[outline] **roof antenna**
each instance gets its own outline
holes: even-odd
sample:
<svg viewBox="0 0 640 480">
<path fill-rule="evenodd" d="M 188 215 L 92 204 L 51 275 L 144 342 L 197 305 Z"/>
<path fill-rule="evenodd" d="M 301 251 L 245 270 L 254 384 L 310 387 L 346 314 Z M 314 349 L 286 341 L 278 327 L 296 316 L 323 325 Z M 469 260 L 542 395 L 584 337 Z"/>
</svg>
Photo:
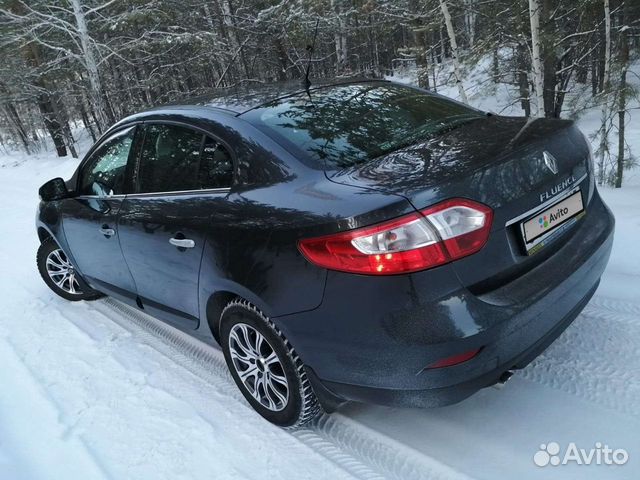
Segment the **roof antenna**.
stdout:
<svg viewBox="0 0 640 480">
<path fill-rule="evenodd" d="M 312 44 L 306 46 L 306 50 L 308 51 L 309 55 L 306 70 L 304 82 L 304 86 L 307 93 L 309 96 L 309 89 L 311 85 L 311 82 L 309 78 L 312 56 L 315 46 L 318 30 L 319 20 L 319 16 L 316 22 L 314 35 Z"/>
</svg>

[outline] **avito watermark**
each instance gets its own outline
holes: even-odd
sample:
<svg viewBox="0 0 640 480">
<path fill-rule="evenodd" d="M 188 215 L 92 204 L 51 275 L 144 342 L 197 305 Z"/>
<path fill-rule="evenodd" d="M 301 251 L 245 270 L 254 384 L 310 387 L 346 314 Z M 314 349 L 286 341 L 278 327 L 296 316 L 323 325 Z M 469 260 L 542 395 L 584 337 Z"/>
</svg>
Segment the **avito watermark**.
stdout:
<svg viewBox="0 0 640 480">
<path fill-rule="evenodd" d="M 533 459 L 535 464 L 539 467 L 565 465 L 573 463 L 579 465 L 624 465 L 629 460 L 629 453 L 624 449 L 620 448 L 614 449 L 600 442 L 596 442 L 593 448 L 588 449 L 580 448 L 573 442 L 569 443 L 563 453 L 560 446 L 557 442 L 548 442 L 550 443 L 540 445 L 540 449 L 534 455 Z"/>
</svg>

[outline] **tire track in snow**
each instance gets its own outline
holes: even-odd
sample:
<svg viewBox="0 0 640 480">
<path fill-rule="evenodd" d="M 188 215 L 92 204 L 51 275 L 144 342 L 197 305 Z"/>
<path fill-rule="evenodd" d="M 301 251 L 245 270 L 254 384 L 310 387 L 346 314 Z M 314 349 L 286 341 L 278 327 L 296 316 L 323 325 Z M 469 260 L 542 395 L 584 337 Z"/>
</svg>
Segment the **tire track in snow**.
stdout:
<svg viewBox="0 0 640 480">
<path fill-rule="evenodd" d="M 458 480 L 467 480 L 471 478 L 432 458 L 426 456 L 398 442 L 355 422 L 340 414 L 324 415 L 309 427 L 290 432 L 295 438 L 356 477 L 368 480 L 389 478 L 401 480 L 417 479 Z M 149 346 L 175 361 L 204 381 L 213 383 L 236 401 L 245 404 L 245 400 L 235 385 L 220 351 L 152 317 L 110 298 L 92 303 L 93 308 L 135 335 L 141 334 L 146 339 Z M 140 332 L 133 332 L 131 322 L 140 328 Z"/>
<path fill-rule="evenodd" d="M 640 323 L 640 304 L 596 295 L 592 298 L 586 308 L 593 307 L 601 311 L 607 311 L 619 314 L 628 314 L 636 318 Z M 639 299 L 640 297 L 640 291 L 639 293 Z"/>
<path fill-rule="evenodd" d="M 417 451 L 411 447 L 386 436 L 339 413 L 322 416 L 317 423 L 318 429 L 324 433 L 344 451 L 348 451 L 355 455 L 363 456 L 380 469 L 388 472 L 388 477 L 399 480 L 412 479 L 433 479 L 437 480 L 460 479 L 466 479 L 471 480 L 472 478 L 435 459 Z"/>
<path fill-rule="evenodd" d="M 632 312 L 639 307 L 633 304 L 595 297 L 596 301 L 590 303 L 572 325 L 540 356 L 518 374 L 528 380 L 555 388 L 616 411 L 640 418 L 640 321 Z"/>
<path fill-rule="evenodd" d="M 601 320 L 607 322 L 615 322 L 623 324 L 636 329 L 640 328 L 640 314 L 636 315 L 624 312 L 618 312 L 604 308 L 589 306 L 588 305 L 582 313 L 582 315 L 587 317 Z"/>
</svg>

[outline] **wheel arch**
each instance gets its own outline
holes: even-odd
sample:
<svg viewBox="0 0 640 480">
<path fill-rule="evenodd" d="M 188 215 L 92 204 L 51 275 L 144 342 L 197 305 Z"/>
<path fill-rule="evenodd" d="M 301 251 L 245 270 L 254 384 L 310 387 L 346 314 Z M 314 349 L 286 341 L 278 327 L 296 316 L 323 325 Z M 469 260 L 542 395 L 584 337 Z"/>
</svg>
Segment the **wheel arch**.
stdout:
<svg viewBox="0 0 640 480">
<path fill-rule="evenodd" d="M 217 291 L 209 297 L 206 306 L 206 319 L 212 334 L 215 340 L 220 344 L 219 330 L 221 313 L 227 304 L 236 298 L 243 298 L 235 293 L 228 291 Z"/>
<path fill-rule="evenodd" d="M 220 285 L 221 288 L 215 289 L 213 293 L 209 295 L 205 304 L 204 309 L 207 323 L 212 334 L 215 340 L 219 343 L 219 330 L 221 313 L 227 304 L 233 300 L 238 299 L 246 301 L 253 305 L 261 311 L 268 317 L 271 317 L 273 313 L 272 308 L 253 292 L 237 284 L 229 282 Z"/>
<path fill-rule="evenodd" d="M 38 236 L 40 243 L 42 243 L 49 238 L 53 238 L 53 236 L 49 230 L 42 226 L 38 226 L 37 231 Z"/>
</svg>

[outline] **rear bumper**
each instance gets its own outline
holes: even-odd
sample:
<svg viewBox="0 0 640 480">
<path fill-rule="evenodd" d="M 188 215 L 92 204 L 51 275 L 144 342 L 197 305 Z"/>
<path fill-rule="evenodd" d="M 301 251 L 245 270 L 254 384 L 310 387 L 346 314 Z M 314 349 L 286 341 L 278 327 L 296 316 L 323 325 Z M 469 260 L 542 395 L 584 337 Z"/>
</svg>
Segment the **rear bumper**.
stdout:
<svg viewBox="0 0 640 480">
<path fill-rule="evenodd" d="M 560 335 L 577 316 L 592 296 L 608 261 L 613 241 L 614 218 L 596 193 L 590 204 L 588 214 L 576 225 L 567 241 L 547 248 L 557 248 L 557 252 L 541 264 L 517 279 L 488 293 L 477 295 L 462 287 L 451 265 L 403 276 L 371 277 L 329 272 L 323 303 L 315 310 L 273 319 L 298 351 L 321 398 L 353 400 L 379 404 L 430 407 L 454 403 L 495 382 L 505 370 L 524 367 Z M 467 362 L 440 369 L 425 369 L 434 361 L 482 347 L 479 354 Z"/>
<path fill-rule="evenodd" d="M 505 371 L 523 368 L 539 355 L 568 327 L 584 308 L 595 292 L 598 285 L 598 281 L 593 288 L 573 310 L 547 333 L 533 344 L 513 358 L 506 361 L 489 371 L 480 373 L 474 377 L 449 386 L 430 388 L 416 390 L 379 388 L 348 384 L 322 381 L 311 371 L 312 382 L 316 391 L 320 391 L 320 397 L 330 404 L 340 403 L 341 400 L 351 400 L 382 405 L 427 408 L 442 406 L 458 403 L 483 388 L 496 384 Z M 536 335 L 536 331 L 521 332 L 525 335 L 529 333 Z"/>
</svg>

